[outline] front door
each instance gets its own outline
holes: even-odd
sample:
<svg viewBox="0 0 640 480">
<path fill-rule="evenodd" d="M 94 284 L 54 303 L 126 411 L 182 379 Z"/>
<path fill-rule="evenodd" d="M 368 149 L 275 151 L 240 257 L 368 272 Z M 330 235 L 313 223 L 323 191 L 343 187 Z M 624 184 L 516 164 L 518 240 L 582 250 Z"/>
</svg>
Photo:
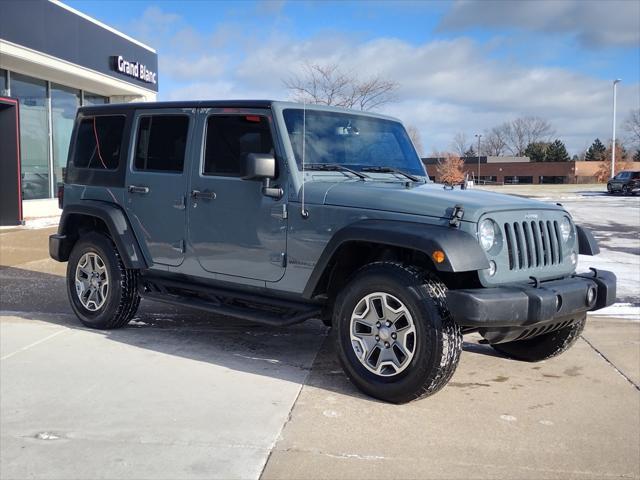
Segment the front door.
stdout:
<svg viewBox="0 0 640 480">
<path fill-rule="evenodd" d="M 248 153 L 270 153 L 275 154 L 270 112 L 257 110 L 229 113 L 214 110 L 200 116 L 198 130 L 203 136 L 201 157 L 199 162 L 193 162 L 189 204 L 189 241 L 203 270 L 210 273 L 268 281 L 277 281 L 284 275 L 286 258 L 286 235 L 287 221 L 285 195 L 281 200 L 263 196 L 261 182 L 242 180 L 245 158 Z M 273 185 L 281 185 L 284 176 L 280 167 L 280 178 L 273 180 Z"/>
<path fill-rule="evenodd" d="M 173 266 L 179 266 L 184 261 L 186 218 L 186 192 L 190 147 L 190 138 L 196 118 L 193 114 L 159 110 L 138 112 L 134 120 L 134 138 L 132 144 L 132 153 L 127 174 L 126 208 L 132 221 L 132 227 L 146 252 L 154 264 Z"/>
<path fill-rule="evenodd" d="M 620 172 L 615 176 L 613 181 L 611 182 L 613 191 L 617 191 L 622 190 L 623 185 L 624 185 L 627 180 L 628 176 L 628 172 Z"/>
</svg>

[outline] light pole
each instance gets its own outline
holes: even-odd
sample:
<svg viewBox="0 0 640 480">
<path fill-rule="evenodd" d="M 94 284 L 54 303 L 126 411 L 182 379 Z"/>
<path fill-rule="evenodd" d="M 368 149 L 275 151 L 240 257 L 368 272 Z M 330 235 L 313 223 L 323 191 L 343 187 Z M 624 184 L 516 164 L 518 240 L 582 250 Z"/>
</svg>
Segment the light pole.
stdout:
<svg viewBox="0 0 640 480">
<path fill-rule="evenodd" d="M 477 156 L 478 158 L 478 184 L 480 181 L 480 143 L 482 135 L 483 134 L 476 134 L 474 135 L 478 140 Z"/>
<path fill-rule="evenodd" d="M 622 79 L 615 79 L 613 82 L 613 119 L 612 148 L 612 154 L 611 173 L 611 177 L 615 177 L 615 165 L 616 143 L 616 97 L 617 85 Z"/>
</svg>

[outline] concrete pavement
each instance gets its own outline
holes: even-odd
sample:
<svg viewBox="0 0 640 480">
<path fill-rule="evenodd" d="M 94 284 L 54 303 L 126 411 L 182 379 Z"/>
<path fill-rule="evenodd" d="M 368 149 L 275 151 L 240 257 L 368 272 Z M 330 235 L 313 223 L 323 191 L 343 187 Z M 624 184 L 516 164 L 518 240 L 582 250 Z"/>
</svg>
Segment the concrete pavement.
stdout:
<svg viewBox="0 0 640 480">
<path fill-rule="evenodd" d="M 64 286 L 65 265 L 48 260 L 46 237 L 53 229 L 0 231 L 0 479 L 160 478 L 575 478 L 640 477 L 640 322 L 593 317 L 576 347 L 559 358 L 533 365 L 504 359 L 469 335 L 461 363 L 449 386 L 435 396 L 403 406 L 388 405 L 363 396 L 347 380 L 336 361 L 326 329 L 315 320 L 285 330 L 259 326 L 144 301 L 131 327 L 105 333 L 82 328 L 69 309 Z"/>
<path fill-rule="evenodd" d="M 118 478 L 258 478 L 312 364 L 327 329 L 317 321 L 285 329 L 263 327 L 145 301 L 129 328 L 105 332 L 84 329 L 72 313 L 65 294 L 64 265 L 47 259 L 46 238 L 54 229 L 32 230 L 0 231 L 0 471 L 0 479 L 46 478 L 53 479 Z"/>
<path fill-rule="evenodd" d="M 640 323 L 592 318 L 583 337 L 601 348 L 599 352 L 582 338 L 569 352 L 555 359 L 535 364 L 511 361 L 497 356 L 490 347 L 478 344 L 475 336 L 468 337 L 460 365 L 449 385 L 434 397 L 401 406 L 388 405 L 359 395 L 341 372 L 333 354 L 330 341 L 325 344 L 301 393 L 263 474 L 263 479 L 294 478 L 511 478 L 640 478 L 640 393 L 638 386 L 620 374 L 618 369 L 629 378 L 635 378 L 640 368 Z M 624 365 L 612 365 L 600 353 L 608 357 L 625 357 Z"/>
</svg>

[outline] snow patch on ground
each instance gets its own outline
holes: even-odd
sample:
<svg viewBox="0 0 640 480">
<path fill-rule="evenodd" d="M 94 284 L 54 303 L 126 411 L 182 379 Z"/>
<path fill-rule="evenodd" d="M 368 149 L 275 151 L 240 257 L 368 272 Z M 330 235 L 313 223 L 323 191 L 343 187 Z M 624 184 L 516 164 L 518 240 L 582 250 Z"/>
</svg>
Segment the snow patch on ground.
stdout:
<svg viewBox="0 0 640 480">
<path fill-rule="evenodd" d="M 30 229 L 37 229 L 53 227 L 58 225 L 60 220 L 60 216 L 45 217 L 30 219 L 25 219 L 25 224 L 23 228 Z"/>
<path fill-rule="evenodd" d="M 606 316 L 627 318 L 633 320 L 640 321 L 640 306 L 629 303 L 615 303 L 615 304 L 600 310 L 593 312 L 589 313 L 596 316 Z"/>
</svg>

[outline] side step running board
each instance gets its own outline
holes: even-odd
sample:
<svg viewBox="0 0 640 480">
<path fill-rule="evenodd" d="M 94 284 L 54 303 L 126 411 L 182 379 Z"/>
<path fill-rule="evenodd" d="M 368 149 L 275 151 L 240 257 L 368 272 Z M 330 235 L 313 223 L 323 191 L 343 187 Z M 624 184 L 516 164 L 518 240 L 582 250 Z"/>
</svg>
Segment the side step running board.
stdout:
<svg viewBox="0 0 640 480">
<path fill-rule="evenodd" d="M 203 310 L 218 314 L 262 324 L 273 326 L 287 326 L 305 321 L 312 318 L 319 318 L 321 314 L 321 308 L 314 304 L 291 301 L 259 295 L 254 295 L 244 292 L 236 292 L 200 284 L 194 284 L 165 279 L 140 277 L 139 292 L 142 296 L 151 300 Z"/>
</svg>

